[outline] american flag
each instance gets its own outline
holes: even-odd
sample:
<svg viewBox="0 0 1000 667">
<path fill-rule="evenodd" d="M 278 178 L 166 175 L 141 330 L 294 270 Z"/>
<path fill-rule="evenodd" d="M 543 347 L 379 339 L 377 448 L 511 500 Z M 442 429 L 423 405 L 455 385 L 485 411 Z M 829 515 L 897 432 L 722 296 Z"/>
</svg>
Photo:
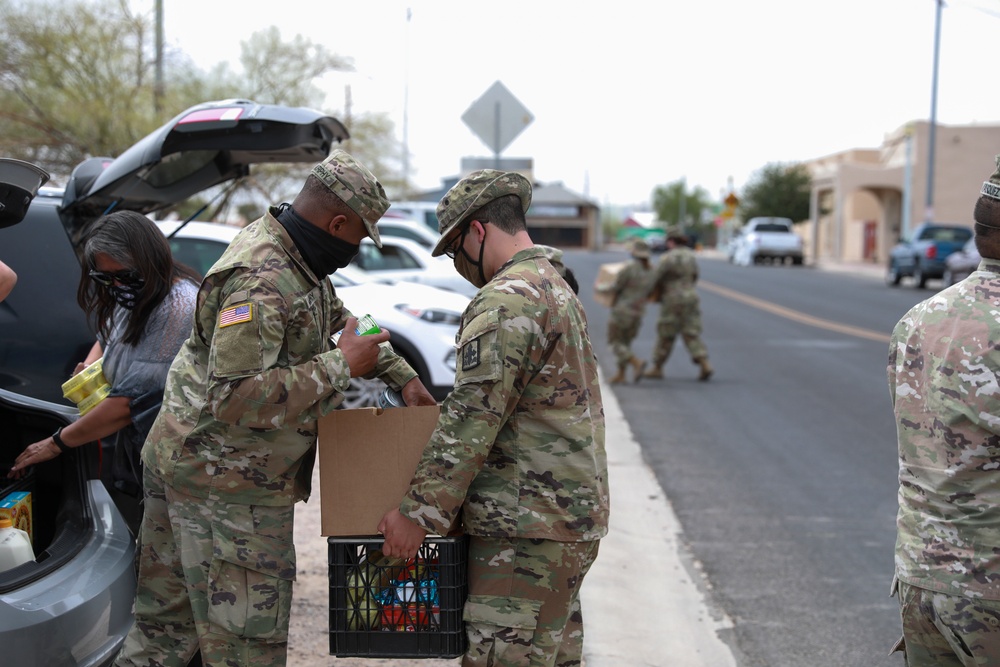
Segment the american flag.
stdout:
<svg viewBox="0 0 1000 667">
<path fill-rule="evenodd" d="M 219 327 L 224 327 L 252 320 L 252 308 L 251 304 L 247 303 L 228 308 L 221 312 L 219 320 Z"/>
</svg>

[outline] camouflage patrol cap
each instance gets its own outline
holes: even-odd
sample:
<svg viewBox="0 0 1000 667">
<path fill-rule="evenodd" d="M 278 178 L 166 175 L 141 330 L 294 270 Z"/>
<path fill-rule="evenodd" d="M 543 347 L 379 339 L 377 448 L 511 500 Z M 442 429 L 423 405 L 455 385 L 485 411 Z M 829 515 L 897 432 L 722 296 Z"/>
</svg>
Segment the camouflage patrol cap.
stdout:
<svg viewBox="0 0 1000 667">
<path fill-rule="evenodd" d="M 666 232 L 666 236 L 668 240 L 686 241 L 686 236 L 681 228 L 676 226 L 672 226 L 667 228 Z"/>
<path fill-rule="evenodd" d="M 989 198 L 1000 200 L 1000 155 L 995 156 L 996 165 L 996 169 L 989 179 L 983 183 L 980 194 Z"/>
<path fill-rule="evenodd" d="M 503 196 L 513 194 L 518 196 L 521 202 L 523 212 L 526 213 L 531 203 L 532 187 L 529 180 L 517 172 L 507 172 L 491 169 L 484 169 L 473 172 L 461 180 L 448 191 L 438 204 L 436 211 L 439 221 L 439 230 L 442 236 L 431 253 L 439 257 L 453 240 L 453 231 L 457 231 L 458 225 L 465 220 L 468 215 L 490 202 Z"/>
<path fill-rule="evenodd" d="M 651 256 L 651 252 L 650 247 L 646 241 L 642 239 L 636 239 L 633 243 L 631 249 L 631 256 L 640 259 L 649 259 Z"/>
<path fill-rule="evenodd" d="M 381 248 L 380 236 L 376 226 L 379 219 L 384 215 L 390 204 L 383 187 L 372 173 L 362 164 L 343 149 L 335 149 L 325 160 L 314 167 L 311 173 L 324 184 L 362 218 L 369 236 L 376 245 Z"/>
</svg>

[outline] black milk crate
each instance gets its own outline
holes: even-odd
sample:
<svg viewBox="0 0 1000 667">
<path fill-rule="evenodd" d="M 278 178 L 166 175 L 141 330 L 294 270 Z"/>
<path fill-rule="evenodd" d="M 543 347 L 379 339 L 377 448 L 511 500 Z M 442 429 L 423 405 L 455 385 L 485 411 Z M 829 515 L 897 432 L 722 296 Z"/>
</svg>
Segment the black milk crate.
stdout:
<svg viewBox="0 0 1000 667">
<path fill-rule="evenodd" d="M 366 537 L 328 538 L 330 594 L 330 655 L 342 657 L 400 658 L 454 658 L 464 654 L 467 642 L 462 616 L 467 594 L 467 539 L 464 535 L 453 537 L 426 537 L 414 560 L 390 559 L 381 555 L 383 540 L 380 536 Z"/>
</svg>

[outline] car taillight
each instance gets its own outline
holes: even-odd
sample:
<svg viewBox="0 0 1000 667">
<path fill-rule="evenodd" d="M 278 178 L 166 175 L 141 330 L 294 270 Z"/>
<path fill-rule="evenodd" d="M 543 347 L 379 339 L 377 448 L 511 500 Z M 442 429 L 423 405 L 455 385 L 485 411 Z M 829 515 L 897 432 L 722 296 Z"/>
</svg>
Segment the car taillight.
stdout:
<svg viewBox="0 0 1000 667">
<path fill-rule="evenodd" d="M 927 247 L 926 252 L 926 259 L 935 259 L 937 252 L 937 248 L 933 245 Z"/>
</svg>

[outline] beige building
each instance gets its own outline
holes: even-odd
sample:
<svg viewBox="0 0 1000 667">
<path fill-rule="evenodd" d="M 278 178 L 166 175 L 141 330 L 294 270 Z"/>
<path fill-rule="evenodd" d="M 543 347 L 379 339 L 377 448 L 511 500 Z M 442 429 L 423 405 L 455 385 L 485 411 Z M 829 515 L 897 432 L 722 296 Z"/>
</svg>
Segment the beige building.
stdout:
<svg viewBox="0 0 1000 667">
<path fill-rule="evenodd" d="M 1000 153 L 1000 125 L 936 126 L 934 165 L 933 210 L 927 213 L 927 181 L 930 162 L 929 148 L 930 126 L 927 121 L 916 121 L 900 128 L 886 137 L 881 147 L 876 149 L 853 149 L 805 162 L 812 175 L 810 219 L 796 226 L 804 237 L 808 262 L 825 258 L 846 261 L 886 263 L 891 246 L 925 220 L 972 225 L 972 211 L 982 182 L 988 179 L 995 166 L 995 156 Z"/>
</svg>

